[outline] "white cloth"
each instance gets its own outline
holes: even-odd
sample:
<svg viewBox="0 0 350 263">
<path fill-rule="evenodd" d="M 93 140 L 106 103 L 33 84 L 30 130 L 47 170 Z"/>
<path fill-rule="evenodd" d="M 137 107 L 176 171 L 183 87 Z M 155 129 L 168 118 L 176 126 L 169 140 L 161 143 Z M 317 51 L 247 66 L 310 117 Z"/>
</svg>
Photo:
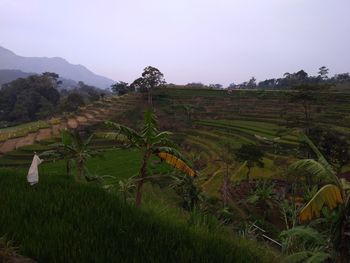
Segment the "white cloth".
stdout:
<svg viewBox="0 0 350 263">
<path fill-rule="evenodd" d="M 44 161 L 38 157 L 39 156 L 35 154 L 33 158 L 33 160 L 27 175 L 27 181 L 28 181 L 30 185 L 34 185 L 34 184 L 38 183 L 39 179 L 38 170 L 38 165 L 39 165 Z"/>
</svg>

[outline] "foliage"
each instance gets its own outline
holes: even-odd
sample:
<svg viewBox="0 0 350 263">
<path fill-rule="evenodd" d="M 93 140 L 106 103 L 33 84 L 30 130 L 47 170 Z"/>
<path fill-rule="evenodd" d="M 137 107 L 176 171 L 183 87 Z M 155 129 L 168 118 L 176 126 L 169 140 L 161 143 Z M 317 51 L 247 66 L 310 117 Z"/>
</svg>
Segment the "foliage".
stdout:
<svg viewBox="0 0 350 263">
<path fill-rule="evenodd" d="M 111 86 L 112 91 L 120 96 L 135 90 L 133 85 L 128 85 L 128 83 L 121 81 L 119 81 L 112 85 Z"/>
<path fill-rule="evenodd" d="M 135 80 L 130 86 L 131 88 L 140 92 L 143 92 L 148 94 L 148 104 L 152 106 L 152 90 L 159 87 L 163 87 L 165 84 L 164 75 L 156 68 L 151 66 L 147 66 L 144 70 L 141 77 Z"/>
<path fill-rule="evenodd" d="M 327 242 L 326 237 L 311 227 L 297 226 L 282 232 L 280 236 L 282 239 L 282 245 L 284 253 L 288 254 L 288 255 L 283 262 L 293 263 L 304 262 L 322 263 L 326 260 L 331 258 L 331 254 L 327 252 L 327 247 L 324 245 L 328 243 Z"/>
<path fill-rule="evenodd" d="M 256 204 L 259 200 L 264 201 L 268 202 L 268 201 L 273 199 L 274 193 L 274 184 L 270 182 L 265 180 L 260 180 L 262 181 L 258 181 L 255 188 L 249 195 L 247 199 L 248 203 L 252 204 Z M 272 206 L 274 205 L 270 204 L 270 208 L 272 208 Z"/>
<path fill-rule="evenodd" d="M 318 93 L 322 90 L 327 90 L 328 86 L 324 85 L 324 86 L 316 84 L 310 85 L 312 84 L 302 84 L 295 87 L 295 92 L 290 93 L 289 98 L 289 102 L 299 105 L 303 111 L 303 117 L 298 117 L 294 116 L 292 122 L 288 124 L 293 127 L 300 127 L 304 129 L 306 135 L 310 135 L 310 130 L 314 123 L 314 119 L 315 107 L 317 103 L 320 99 L 320 94 Z"/>
<path fill-rule="evenodd" d="M 156 118 L 154 114 L 151 110 L 147 110 L 144 115 L 144 122 L 143 127 L 140 132 L 138 132 L 128 127 L 112 122 L 106 122 L 107 125 L 116 131 L 115 136 L 117 138 L 121 134 L 126 137 L 132 146 L 140 149 L 143 155 L 143 161 L 137 180 L 136 201 L 136 205 L 140 205 L 142 197 L 142 188 L 144 183 L 147 178 L 147 166 L 152 155 L 161 153 L 160 157 L 166 160 L 172 164 L 177 168 L 181 168 L 185 172 L 189 172 L 195 176 L 195 172 L 186 164 L 186 162 L 178 151 L 172 147 L 172 144 L 168 138 L 171 133 L 166 131 L 162 132 L 159 132 Z M 112 136 L 110 132 L 108 136 Z"/>
<path fill-rule="evenodd" d="M 252 166 L 253 167 L 256 165 L 260 167 L 264 166 L 262 159 L 264 155 L 262 151 L 255 145 L 253 144 L 243 144 L 240 148 L 236 150 L 235 155 L 236 159 L 241 162 L 245 162 L 246 160 L 246 166 L 248 169 L 247 176 L 248 181 L 249 177 Z"/>
<path fill-rule="evenodd" d="M 339 207 L 340 214 L 334 223 L 330 228 L 335 228 L 330 235 L 333 242 L 333 247 L 337 254 L 336 258 L 340 262 L 346 262 L 345 259 L 350 257 L 349 242 L 350 240 L 348 235 L 349 227 L 349 223 L 348 225 L 350 207 L 349 200 L 350 198 L 348 190 L 348 184 L 338 179 L 336 173 L 321 153 L 308 137 L 302 136 L 304 140 L 311 148 L 317 157 L 317 161 L 310 162 L 310 160 L 301 160 L 292 166 L 293 170 L 302 168 L 314 176 L 319 176 L 332 182 L 332 184 L 328 184 L 322 187 L 308 203 L 303 208 L 299 214 L 299 220 L 303 222 L 311 220 L 320 216 L 323 207 L 326 206 L 331 210 L 337 207 Z"/>
<path fill-rule="evenodd" d="M 319 127 L 318 128 L 314 128 L 310 130 L 310 139 L 315 142 L 315 144 L 320 151 L 325 157 L 332 165 L 336 169 L 338 173 L 341 172 L 342 167 L 350 162 L 350 147 L 347 136 L 340 132 L 333 130 L 326 130 Z"/>
<path fill-rule="evenodd" d="M 268 215 L 270 210 L 273 209 L 275 201 L 274 184 L 266 180 L 263 180 L 258 182 L 254 190 L 250 192 L 247 198 L 247 201 L 249 204 L 258 205 L 262 208 L 265 219 Z"/>
<path fill-rule="evenodd" d="M 40 75 L 33 75 L 26 78 L 20 78 L 9 83 L 3 85 L 0 91 L 0 120 L 4 120 L 10 122 L 25 122 L 38 120 L 38 119 L 52 116 L 56 111 L 56 107 L 60 99 L 60 95 L 57 88 L 60 83 L 58 80 L 58 75 L 54 73 L 44 73 Z"/>
<path fill-rule="evenodd" d="M 282 217 L 283 222 L 284 220 L 285 226 L 287 230 L 294 227 L 296 225 L 298 216 L 298 209 L 295 203 L 296 202 L 291 202 L 288 200 L 282 200 L 280 203 L 280 210 Z"/>
<path fill-rule="evenodd" d="M 157 68 L 150 66 L 149 66 L 145 68 L 142 74 L 142 79 L 143 77 L 145 87 L 147 90 L 148 91 L 155 88 L 163 86 L 165 84 L 164 75 Z"/>
<path fill-rule="evenodd" d="M 316 185 L 311 186 L 313 187 L 306 187 L 304 190 L 304 201 L 308 202 L 315 196 L 318 191 L 318 186 Z"/>
<path fill-rule="evenodd" d="M 338 187 L 334 185 L 328 184 L 321 188 L 313 197 L 304 207 L 300 212 L 299 217 L 300 221 L 303 222 L 311 220 L 312 218 L 316 218 L 320 216 L 320 212 L 323 207 L 326 206 L 331 209 L 333 209 L 344 202 L 340 191 Z"/>
<path fill-rule="evenodd" d="M 63 111 L 67 111 L 67 112 L 79 110 L 78 109 L 86 104 L 85 103 L 83 96 L 80 93 L 76 92 L 71 92 L 64 101 L 63 104 Z"/>
<path fill-rule="evenodd" d="M 155 154 L 162 160 L 181 171 L 185 174 L 189 176 L 193 177 L 197 176 L 197 172 L 190 167 L 182 160 L 176 156 L 167 152 L 163 152 L 161 151 Z M 158 149 L 161 150 L 163 149 Z"/>
<path fill-rule="evenodd" d="M 13 242 L 12 241 L 7 239 L 6 236 L 1 236 L 0 239 L 0 262 L 5 262 L 3 263 L 10 262 L 11 257 L 15 256 L 18 250 L 18 248 L 14 246 Z"/>
<path fill-rule="evenodd" d="M 181 207 L 187 210 L 192 210 L 196 207 L 198 207 L 202 199 L 201 192 L 200 188 L 197 187 L 194 182 L 194 178 L 189 176 L 183 175 L 179 174 L 181 175 L 175 175 L 171 176 L 172 182 L 170 183 L 170 187 L 175 190 L 177 194 L 181 199 Z"/>
<path fill-rule="evenodd" d="M 118 181 L 116 177 L 114 176 L 110 176 L 106 175 L 104 176 L 100 176 L 100 179 L 104 180 L 103 181 L 103 188 L 109 190 L 117 190 L 117 191 L 121 196 L 124 203 L 126 203 L 128 199 L 133 192 L 136 187 L 135 177 L 134 176 L 129 178 L 122 179 Z"/>
<path fill-rule="evenodd" d="M 41 156 L 47 155 L 65 159 L 66 161 L 67 175 L 70 175 L 71 167 L 71 161 L 74 161 L 77 167 L 78 171 L 78 179 L 81 180 L 84 178 L 87 180 L 91 179 L 86 173 L 86 167 L 85 165 L 87 160 L 94 155 L 98 154 L 96 151 L 91 149 L 90 145 L 93 135 L 91 135 L 86 139 L 84 140 L 78 131 L 63 130 L 61 133 L 61 143 L 57 143 L 50 145 L 56 149 L 48 151 L 41 154 Z"/>
</svg>

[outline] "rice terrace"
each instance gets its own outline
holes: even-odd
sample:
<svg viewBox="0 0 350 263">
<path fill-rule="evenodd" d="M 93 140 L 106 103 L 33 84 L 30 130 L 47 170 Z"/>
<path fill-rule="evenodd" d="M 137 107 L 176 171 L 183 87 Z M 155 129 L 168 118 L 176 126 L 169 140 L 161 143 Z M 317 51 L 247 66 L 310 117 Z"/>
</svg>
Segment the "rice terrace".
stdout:
<svg viewBox="0 0 350 263">
<path fill-rule="evenodd" d="M 7 11 L 3 19 L 9 30 L 0 29 L 4 39 L 0 44 L 10 46 L 22 55 L 0 46 L 0 263 L 175 262 L 227 262 L 350 263 L 350 82 L 348 46 L 350 39 L 342 34 L 350 22 L 345 12 L 350 6 L 346 0 L 317 2 L 267 1 L 219 1 L 215 5 L 209 1 L 180 1 L 166 4 L 160 1 L 106 1 L 86 3 L 63 0 L 60 4 L 34 0 L 30 4 L 16 0 L 0 2 L 0 7 Z M 80 22 L 64 22 L 58 14 L 77 16 Z M 81 64 L 71 64 L 68 60 L 84 63 L 110 77 L 96 74 Z M 332 41 L 321 42 L 318 33 L 327 31 Z M 27 44 L 17 33 L 26 28 Z M 231 29 L 237 38 L 230 38 Z M 296 22 L 296 12 L 302 19 Z M 306 24 L 315 30 L 311 34 Z"/>
</svg>

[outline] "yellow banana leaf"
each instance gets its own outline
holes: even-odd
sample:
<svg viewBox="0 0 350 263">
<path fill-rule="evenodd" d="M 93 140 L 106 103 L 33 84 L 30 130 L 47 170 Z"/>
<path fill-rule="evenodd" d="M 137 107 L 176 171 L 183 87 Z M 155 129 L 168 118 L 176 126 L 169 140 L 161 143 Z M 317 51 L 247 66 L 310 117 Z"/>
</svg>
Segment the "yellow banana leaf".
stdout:
<svg viewBox="0 0 350 263">
<path fill-rule="evenodd" d="M 332 184 L 328 184 L 328 185 L 323 186 L 314 196 L 304 207 L 299 214 L 299 220 L 301 223 L 304 222 L 309 221 L 314 218 L 316 218 L 320 216 L 320 212 L 323 207 L 323 206 L 327 206 L 329 209 L 333 209 L 337 207 L 338 205 L 343 203 L 343 199 L 340 190 L 337 186 Z"/>
<path fill-rule="evenodd" d="M 186 174 L 193 177 L 197 176 L 196 171 L 195 171 L 191 168 L 183 161 L 177 157 L 169 153 L 164 152 L 160 152 L 156 154 L 158 155 L 157 156 L 172 166 L 180 170 Z"/>
</svg>

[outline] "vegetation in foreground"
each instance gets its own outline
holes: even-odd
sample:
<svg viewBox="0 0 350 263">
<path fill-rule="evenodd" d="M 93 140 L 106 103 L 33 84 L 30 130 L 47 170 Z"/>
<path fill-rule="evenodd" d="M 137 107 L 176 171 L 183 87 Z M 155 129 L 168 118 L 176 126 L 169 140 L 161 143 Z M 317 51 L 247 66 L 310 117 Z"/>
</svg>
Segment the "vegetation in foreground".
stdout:
<svg viewBox="0 0 350 263">
<path fill-rule="evenodd" d="M 221 228 L 208 218 L 202 217 L 192 219 L 186 223 L 176 218 L 170 214 L 156 215 L 151 212 L 126 205 L 115 196 L 110 194 L 93 184 L 84 184 L 75 182 L 71 177 L 42 175 L 40 184 L 35 187 L 29 187 L 25 182 L 24 174 L 7 170 L 1 170 L 0 183 L 1 192 L 0 201 L 2 212 L 0 216 L 0 233 L 5 233 L 20 246 L 20 252 L 41 262 L 135 262 L 140 261 L 147 262 L 276 262 L 273 254 L 252 242 L 236 238 L 230 238 L 224 235 Z"/>
</svg>

